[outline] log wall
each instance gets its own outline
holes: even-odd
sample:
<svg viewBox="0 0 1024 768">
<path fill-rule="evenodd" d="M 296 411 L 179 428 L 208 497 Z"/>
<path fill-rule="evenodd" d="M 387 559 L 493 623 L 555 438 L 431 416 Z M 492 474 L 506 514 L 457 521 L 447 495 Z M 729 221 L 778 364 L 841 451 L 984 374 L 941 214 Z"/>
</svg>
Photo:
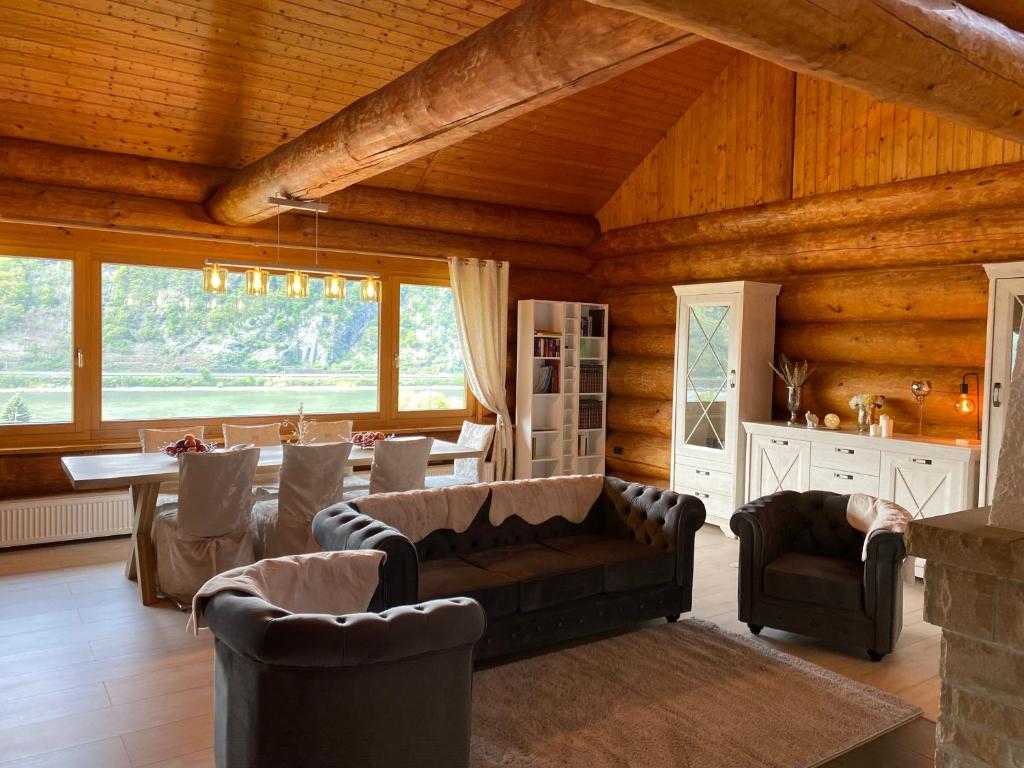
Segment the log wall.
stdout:
<svg viewBox="0 0 1024 768">
<path fill-rule="evenodd" d="M 614 194 L 597 215 L 604 229 L 746 206 L 789 197 L 791 181 L 793 91 L 794 74 L 774 65 L 739 52 Z"/>
</svg>

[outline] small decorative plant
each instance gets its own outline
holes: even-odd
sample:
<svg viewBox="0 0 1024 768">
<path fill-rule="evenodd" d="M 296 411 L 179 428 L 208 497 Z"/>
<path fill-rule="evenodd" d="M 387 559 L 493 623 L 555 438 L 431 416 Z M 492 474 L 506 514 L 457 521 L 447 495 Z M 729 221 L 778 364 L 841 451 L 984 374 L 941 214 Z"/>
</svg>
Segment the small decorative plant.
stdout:
<svg viewBox="0 0 1024 768">
<path fill-rule="evenodd" d="M 769 361 L 769 365 L 775 373 L 785 384 L 787 388 L 787 406 L 790 412 L 789 425 L 795 425 L 798 421 L 798 416 L 800 408 L 802 395 L 802 387 L 815 369 L 808 367 L 808 361 L 797 363 L 791 361 L 784 353 L 779 356 L 779 366 L 777 367 Z"/>
<path fill-rule="evenodd" d="M 858 430 L 862 432 L 868 431 L 871 425 L 877 422 L 877 412 L 883 407 L 885 400 L 885 396 L 874 394 L 861 393 L 851 397 L 849 404 L 851 409 L 856 410 L 858 415 Z"/>
</svg>

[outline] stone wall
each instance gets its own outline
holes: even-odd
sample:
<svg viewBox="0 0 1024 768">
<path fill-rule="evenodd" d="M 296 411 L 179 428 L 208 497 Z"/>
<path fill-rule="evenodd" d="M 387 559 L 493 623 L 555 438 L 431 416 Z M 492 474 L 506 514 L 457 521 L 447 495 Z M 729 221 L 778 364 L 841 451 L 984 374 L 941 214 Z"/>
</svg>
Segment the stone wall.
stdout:
<svg viewBox="0 0 1024 768">
<path fill-rule="evenodd" d="M 987 526 L 988 509 L 979 509 L 913 522 L 907 535 L 910 554 L 927 558 L 925 581 L 925 620 L 943 628 L 941 663 L 942 689 L 936 760 L 937 768 L 1007 768 L 1024 766 L 1024 532 Z"/>
</svg>

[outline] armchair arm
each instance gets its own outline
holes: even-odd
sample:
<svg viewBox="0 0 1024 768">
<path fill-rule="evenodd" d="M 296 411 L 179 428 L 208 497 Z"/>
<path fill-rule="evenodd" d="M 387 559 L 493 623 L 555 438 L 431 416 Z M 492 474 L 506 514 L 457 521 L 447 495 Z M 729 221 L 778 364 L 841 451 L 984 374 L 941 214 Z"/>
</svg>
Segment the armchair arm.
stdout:
<svg viewBox="0 0 1024 768">
<path fill-rule="evenodd" d="M 875 620 L 876 634 L 874 650 L 883 654 L 891 650 L 902 628 L 903 600 L 903 581 L 902 570 L 906 555 L 904 534 L 878 529 L 869 534 L 866 544 L 867 556 L 864 565 L 865 608 L 867 615 Z"/>
<path fill-rule="evenodd" d="M 485 630 L 485 614 L 477 602 L 468 598 L 436 600 L 413 606 L 401 606 L 378 613 L 363 613 L 340 616 L 313 614 L 290 614 L 257 597 L 236 592 L 222 592 L 211 597 L 205 607 L 206 621 L 218 641 L 226 644 L 238 654 L 261 663 L 293 667 L 351 667 L 387 662 L 474 645 Z"/>
<path fill-rule="evenodd" d="M 362 514 L 346 503 L 342 502 L 323 510 L 316 515 L 312 524 L 314 537 L 325 551 L 338 551 L 360 549 L 373 549 L 385 552 L 386 557 L 383 569 L 383 601 L 385 607 L 414 604 L 417 600 L 418 590 L 418 559 L 414 545 L 401 532 L 371 517 Z"/>
</svg>

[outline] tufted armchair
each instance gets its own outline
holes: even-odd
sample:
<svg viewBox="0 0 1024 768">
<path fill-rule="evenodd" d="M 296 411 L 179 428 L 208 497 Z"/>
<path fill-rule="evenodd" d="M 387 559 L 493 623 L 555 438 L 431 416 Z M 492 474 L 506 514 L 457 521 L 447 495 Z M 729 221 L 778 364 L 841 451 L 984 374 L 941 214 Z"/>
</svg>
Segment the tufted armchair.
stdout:
<svg viewBox="0 0 1024 768">
<path fill-rule="evenodd" d="M 906 553 L 902 534 L 874 530 L 867 543 L 867 560 L 862 562 L 865 535 L 851 527 L 845 519 L 848 496 L 824 491 L 793 492 L 785 491 L 748 503 L 734 513 L 729 524 L 740 540 L 739 577 L 739 617 L 757 635 L 765 626 L 865 647 L 871 659 L 877 661 L 892 650 L 902 629 L 902 568 Z"/>
<path fill-rule="evenodd" d="M 479 605 L 468 599 L 443 600 L 373 612 L 337 616 L 322 614 L 291 614 L 254 596 L 228 591 L 211 596 L 205 604 L 205 618 L 215 638 L 215 755 L 217 768 L 272 768 L 301 765 L 307 768 L 399 768 L 413 764 L 422 768 L 465 768 L 469 761 L 471 698 L 472 648 L 484 631 L 485 617 Z"/>
<path fill-rule="evenodd" d="M 396 530 L 358 511 L 358 502 L 337 504 L 321 512 L 314 521 L 314 536 L 325 550 L 372 548 L 387 552 L 383 581 L 385 605 L 393 606 L 461 595 L 477 600 L 487 612 L 487 633 L 476 649 L 477 659 L 490 658 L 605 631 L 631 623 L 665 617 L 672 621 L 691 608 L 694 538 L 706 515 L 702 501 L 693 497 L 606 476 L 603 492 L 582 522 L 573 523 L 557 515 L 535 526 L 514 515 L 497 526 L 489 522 L 490 495 L 465 531 L 439 530 L 414 543 Z"/>
</svg>

